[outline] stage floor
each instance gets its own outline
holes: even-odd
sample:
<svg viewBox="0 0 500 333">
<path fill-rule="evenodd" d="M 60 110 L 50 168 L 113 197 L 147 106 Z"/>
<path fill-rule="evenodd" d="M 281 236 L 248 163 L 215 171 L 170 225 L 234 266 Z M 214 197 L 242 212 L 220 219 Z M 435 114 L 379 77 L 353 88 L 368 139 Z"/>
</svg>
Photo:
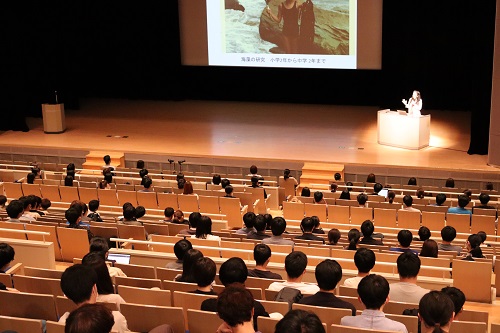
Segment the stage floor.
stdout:
<svg viewBox="0 0 500 333">
<path fill-rule="evenodd" d="M 393 166 L 458 170 L 495 171 L 499 169 L 487 166 L 487 155 L 467 155 L 470 137 L 470 114 L 466 112 L 446 111 L 427 111 L 432 116 L 430 146 L 420 150 L 407 150 L 377 144 L 377 107 L 361 106 L 347 106 L 205 101 L 147 101 L 100 99 L 82 100 L 80 110 L 66 110 L 67 132 L 60 134 L 44 134 L 42 118 L 28 118 L 29 132 L 6 131 L 0 134 L 0 146 L 9 147 L 13 151 L 24 148 L 53 148 L 69 150 L 105 150 L 139 154 L 154 154 L 197 157 L 235 158 L 253 160 L 301 162 L 305 161 L 326 162 L 359 165 Z"/>
</svg>

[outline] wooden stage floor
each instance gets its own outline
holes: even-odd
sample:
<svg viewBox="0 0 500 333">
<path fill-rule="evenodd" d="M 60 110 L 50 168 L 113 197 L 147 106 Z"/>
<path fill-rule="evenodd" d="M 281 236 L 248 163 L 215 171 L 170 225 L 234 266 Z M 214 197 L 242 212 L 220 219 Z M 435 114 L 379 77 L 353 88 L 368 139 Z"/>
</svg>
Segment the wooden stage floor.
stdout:
<svg viewBox="0 0 500 333">
<path fill-rule="evenodd" d="M 169 156 L 235 158 L 252 160 L 292 162 L 329 162 L 359 165 L 393 166 L 461 170 L 494 171 L 499 169 L 487 166 L 487 155 L 467 155 L 470 137 L 470 114 L 466 112 L 438 111 L 428 111 L 432 116 L 430 146 L 417 151 L 378 145 L 377 140 L 377 107 L 361 106 L 346 106 L 204 101 L 151 101 L 92 99 L 82 101 L 80 110 L 66 110 L 67 131 L 62 134 L 44 134 L 42 118 L 28 118 L 30 131 L 25 133 L 9 131 L 0 134 L 0 146 L 9 147 L 13 152 L 25 148 L 77 150 L 105 150 L 132 153 L 158 154 Z M 129 138 L 118 138 L 114 136 L 126 136 Z"/>
</svg>

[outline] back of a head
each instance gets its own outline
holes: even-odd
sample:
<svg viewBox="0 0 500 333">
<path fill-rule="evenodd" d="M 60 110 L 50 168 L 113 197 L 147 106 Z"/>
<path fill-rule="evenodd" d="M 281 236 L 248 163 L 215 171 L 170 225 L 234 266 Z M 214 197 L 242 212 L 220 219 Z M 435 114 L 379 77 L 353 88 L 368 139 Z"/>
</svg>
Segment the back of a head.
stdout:
<svg viewBox="0 0 500 333">
<path fill-rule="evenodd" d="M 443 241 L 450 242 L 454 240 L 456 236 L 456 229 L 452 226 L 445 226 L 441 231 L 441 236 Z"/>
<path fill-rule="evenodd" d="M 215 185 L 220 185 L 221 181 L 221 176 L 218 174 L 214 174 L 216 175 L 213 175 L 212 179 L 212 183 Z"/>
<path fill-rule="evenodd" d="M 151 188 L 152 184 L 152 180 L 149 176 L 145 176 L 143 181 L 143 185 L 145 189 L 147 189 Z"/>
<path fill-rule="evenodd" d="M 495 190 L 494 189 L 493 183 L 490 182 L 486 183 L 486 187 L 485 185 L 486 190 L 491 191 Z"/>
<path fill-rule="evenodd" d="M 285 169 L 283 174 L 285 175 L 283 176 L 286 181 L 290 176 L 290 172 L 291 173 L 290 169 Z"/>
<path fill-rule="evenodd" d="M 143 170 L 145 166 L 145 162 L 142 160 L 138 160 L 136 163 L 136 169 L 142 170 L 142 168 Z"/>
<path fill-rule="evenodd" d="M 196 228 L 199 220 L 201 219 L 202 215 L 198 212 L 192 212 L 189 216 L 188 222 L 189 220 L 189 224 L 192 228 Z"/>
<path fill-rule="evenodd" d="M 368 196 L 364 193 L 359 193 L 357 197 L 357 202 L 358 200 L 359 205 L 365 205 L 368 200 Z"/>
<path fill-rule="evenodd" d="M 314 222 L 310 217 L 307 217 L 303 218 L 300 225 L 303 232 L 312 232 L 314 228 Z"/>
<path fill-rule="evenodd" d="M 465 189 L 463 192 L 463 194 L 469 198 L 470 199 L 472 195 L 472 190 L 468 189 Z"/>
<path fill-rule="evenodd" d="M 405 195 L 403 198 L 403 203 L 404 203 L 406 207 L 411 207 L 413 203 L 413 197 L 412 199 L 411 195 Z"/>
<path fill-rule="evenodd" d="M 136 211 L 135 207 L 131 206 L 127 206 L 127 207 L 123 209 L 123 215 L 125 220 L 130 220 L 134 219 L 136 215 Z"/>
<path fill-rule="evenodd" d="M 7 202 L 7 197 L 5 195 L 1 194 L 0 195 L 0 206 L 4 206 Z"/>
<path fill-rule="evenodd" d="M 41 205 L 42 209 L 46 210 L 51 207 L 51 201 L 47 198 L 43 198 L 41 202 Z"/>
<path fill-rule="evenodd" d="M 465 208 L 470 201 L 470 199 L 465 195 L 459 195 L 458 198 L 458 206 L 462 208 Z"/>
<path fill-rule="evenodd" d="M 330 259 L 326 259 L 318 264 L 315 269 L 315 277 L 318 285 L 321 290 L 330 291 L 334 290 L 342 277 L 342 269 L 340 265 L 337 261 Z"/>
<path fill-rule="evenodd" d="M 486 205 L 490 201 L 490 197 L 489 195 L 485 193 L 481 193 L 479 196 L 479 201 L 480 199 L 481 204 Z"/>
<path fill-rule="evenodd" d="M 107 333 L 111 332 L 114 322 L 114 318 L 110 309 L 109 309 L 103 304 L 84 304 L 71 312 L 66 320 L 64 331 L 66 333 Z"/>
<path fill-rule="evenodd" d="M 193 186 L 191 182 L 190 181 L 186 181 L 186 182 L 183 189 L 183 194 L 193 194 L 194 192 Z"/>
<path fill-rule="evenodd" d="M 183 258 L 183 271 L 181 277 L 178 281 L 183 282 L 189 282 L 193 283 L 194 281 L 194 275 L 193 271 L 194 265 L 195 263 L 198 259 L 203 257 L 203 253 L 200 251 L 196 249 L 189 249 L 185 254 Z"/>
<path fill-rule="evenodd" d="M 308 187 L 304 187 L 301 191 L 301 196 L 304 197 L 310 197 L 310 189 Z"/>
<path fill-rule="evenodd" d="M 362 233 L 364 237 L 371 237 L 374 231 L 374 226 L 373 222 L 369 220 L 366 220 L 362 223 L 361 228 L 361 233 Z"/>
<path fill-rule="evenodd" d="M 226 187 L 230 185 L 230 180 L 229 180 L 226 178 L 225 178 L 221 180 L 221 187 L 225 189 Z"/>
<path fill-rule="evenodd" d="M 183 239 L 176 242 L 173 249 L 174 251 L 175 256 L 179 259 L 177 260 L 183 260 L 184 256 L 188 250 L 193 249 L 192 245 L 190 241 L 186 239 Z"/>
<path fill-rule="evenodd" d="M 334 174 L 334 178 L 336 182 L 337 181 L 341 180 L 341 177 L 342 179 L 340 172 L 339 174 L 338 172 Z"/>
<path fill-rule="evenodd" d="M 376 182 L 376 178 L 375 174 L 371 173 L 367 176 L 366 182 L 369 183 L 374 183 Z"/>
<path fill-rule="evenodd" d="M 225 288 L 219 295 L 217 299 L 217 313 L 220 318 L 231 327 L 235 327 L 239 325 L 242 325 L 246 322 L 251 322 L 253 313 L 254 303 L 254 299 L 250 291 L 248 291 L 242 284 L 235 284 Z"/>
<path fill-rule="evenodd" d="M 431 232 L 429 228 L 425 226 L 421 226 L 418 231 L 419 239 L 422 241 L 424 241 L 430 238 L 431 236 Z"/>
<path fill-rule="evenodd" d="M 486 232 L 482 231 L 478 231 L 480 232 L 477 232 L 477 234 L 481 239 L 481 243 L 484 243 L 486 241 L 487 237 L 487 236 Z"/>
<path fill-rule="evenodd" d="M 149 173 L 147 169 L 144 168 L 140 170 L 139 173 L 140 178 L 142 179 Z"/>
<path fill-rule="evenodd" d="M 379 183 L 375 183 L 373 189 L 374 187 L 374 192 L 377 193 L 378 193 L 383 189 L 383 185 Z"/>
<path fill-rule="evenodd" d="M 256 265 L 264 265 L 267 260 L 271 257 L 272 252 L 269 246 L 265 244 L 257 244 L 254 248 L 254 260 L 256 261 Z"/>
<path fill-rule="evenodd" d="M 164 211 L 164 216 L 167 218 L 172 218 L 174 214 L 175 211 L 174 208 L 170 207 L 166 207 Z"/>
<path fill-rule="evenodd" d="M 308 263 L 307 257 L 303 252 L 299 251 L 293 251 L 287 255 L 285 259 L 285 269 L 287 273 L 288 277 L 294 279 L 300 277 L 304 272 L 307 266 L 307 261 Z"/>
<path fill-rule="evenodd" d="M 182 178 L 178 180 L 177 183 L 178 189 L 184 189 L 185 184 L 186 182 L 184 178 Z"/>
<path fill-rule="evenodd" d="M 248 212 L 243 215 L 243 222 L 247 228 L 253 228 L 255 224 L 256 214 L 253 212 Z"/>
<path fill-rule="evenodd" d="M 476 234 L 470 234 L 467 241 L 470 246 L 470 252 L 472 255 L 472 257 L 478 258 L 482 258 L 483 256 L 482 251 L 480 247 L 482 241 L 480 236 Z"/>
<path fill-rule="evenodd" d="M 211 258 L 207 257 L 203 257 L 196 260 L 193 267 L 193 273 L 195 281 L 199 287 L 206 287 L 212 284 L 215 278 L 216 274 L 216 264 Z"/>
<path fill-rule="evenodd" d="M 75 164 L 73 163 L 69 163 L 66 168 L 67 172 L 69 170 L 73 170 L 74 172 L 75 168 Z"/>
<path fill-rule="evenodd" d="M 440 206 L 443 205 L 446 200 L 446 195 L 444 193 L 440 193 L 436 195 L 436 204 Z"/>
<path fill-rule="evenodd" d="M 71 224 L 76 224 L 81 215 L 76 208 L 68 208 L 70 209 L 66 210 L 65 215 L 66 220 Z"/>
<path fill-rule="evenodd" d="M 339 199 L 350 200 L 350 194 L 348 190 L 343 190 L 340 195 Z"/>
<path fill-rule="evenodd" d="M 360 231 L 357 229 L 354 228 L 349 230 L 348 235 L 349 246 L 348 247 L 349 250 L 355 250 L 360 239 L 361 235 Z"/>
<path fill-rule="evenodd" d="M 231 194 L 235 191 L 234 190 L 233 186 L 229 185 L 227 185 L 224 189 L 226 195 L 233 195 Z"/>
<path fill-rule="evenodd" d="M 136 207 L 136 211 L 135 218 L 138 219 L 144 217 L 146 213 L 146 210 L 144 206 L 138 206 Z"/>
<path fill-rule="evenodd" d="M 358 248 L 354 256 L 354 262 L 357 268 L 360 273 L 366 273 L 370 272 L 373 268 L 375 264 L 376 260 L 376 256 L 374 252 L 370 249 L 364 248 Z"/>
<path fill-rule="evenodd" d="M 285 218 L 277 216 L 279 217 L 274 217 L 272 222 L 271 225 L 271 229 L 272 233 L 274 236 L 278 236 L 282 235 L 286 228 L 286 223 Z"/>
<path fill-rule="evenodd" d="M 314 201 L 317 203 L 321 202 L 323 199 L 323 193 L 320 191 L 316 191 L 314 194 Z"/>
<path fill-rule="evenodd" d="M 363 304 L 365 305 L 366 309 L 378 310 L 386 303 L 390 290 L 388 281 L 382 276 L 374 274 L 371 274 L 364 277 L 359 283 L 357 288 L 358 294 Z"/>
<path fill-rule="evenodd" d="M 391 203 L 393 202 L 396 196 L 396 193 L 393 191 L 389 191 L 387 195 L 388 202 Z"/>
<path fill-rule="evenodd" d="M 425 197 L 425 191 L 421 188 L 419 188 L 416 192 L 416 194 L 417 198 L 422 199 Z"/>
<path fill-rule="evenodd" d="M 331 185 L 330 183 L 330 189 L 332 192 L 336 192 L 338 188 L 338 185 L 336 183 L 332 183 Z"/>
<path fill-rule="evenodd" d="M 449 188 L 453 188 L 455 187 L 455 183 L 453 178 L 448 178 L 445 183 L 445 187 Z"/>
<path fill-rule="evenodd" d="M 336 228 L 331 228 L 333 229 L 330 229 L 327 236 L 328 236 L 328 240 L 330 244 L 337 244 L 337 243 L 341 237 L 341 235 L 340 231 Z"/>
<path fill-rule="evenodd" d="M 419 304 L 419 316 L 422 324 L 429 328 L 434 328 L 433 333 L 444 332 L 443 327 L 447 326 L 452 319 L 454 310 L 454 305 L 450 297 L 445 293 L 437 291 L 430 291 L 421 298 Z"/>
<path fill-rule="evenodd" d="M 85 266 L 91 267 L 97 275 L 97 290 L 99 295 L 114 294 L 115 292 L 114 286 L 110 276 L 110 274 L 104 258 L 101 253 L 97 252 L 88 252 L 82 259 L 82 264 Z"/>
<path fill-rule="evenodd" d="M 182 210 L 179 209 L 175 211 L 173 215 L 173 219 L 178 222 L 182 222 L 184 219 L 184 214 Z"/>
<path fill-rule="evenodd" d="M 274 333 L 326 333 L 325 329 L 321 321 L 317 315 L 313 312 L 302 310 L 297 309 L 288 311 L 282 319 L 276 324 Z"/>
<path fill-rule="evenodd" d="M 406 229 L 403 229 L 398 232 L 397 237 L 398 241 L 401 246 L 402 247 L 406 248 L 410 246 L 413 238 L 412 232 Z"/>
<path fill-rule="evenodd" d="M 100 204 L 99 200 L 97 200 L 93 199 L 95 200 L 90 200 L 88 206 L 89 206 L 89 210 L 94 212 L 95 211 L 99 208 L 99 204 Z"/>
<path fill-rule="evenodd" d="M 455 317 L 462 311 L 464 303 L 465 303 L 466 299 L 465 294 L 459 289 L 455 287 L 445 287 L 441 289 L 441 293 L 442 292 L 450 297 L 454 305 L 454 309 Z"/>
<path fill-rule="evenodd" d="M 7 265 L 12 261 L 13 261 L 15 256 L 15 252 L 14 248 L 10 245 L 6 243 L 0 243 L 0 269 Z"/>
<path fill-rule="evenodd" d="M 314 224 L 314 229 L 318 229 L 320 226 L 320 222 L 321 224 L 319 217 L 315 215 L 314 215 L 310 217 Z"/>
<path fill-rule="evenodd" d="M 13 200 L 7 205 L 6 210 L 6 211 L 9 217 L 13 219 L 16 219 L 23 213 L 24 209 L 24 203 L 19 200 Z"/>
<path fill-rule="evenodd" d="M 97 284 L 97 275 L 93 268 L 80 264 L 76 264 L 69 267 L 62 273 L 60 285 L 64 295 L 77 304 L 83 303 L 89 300 L 91 296 L 93 286 Z"/>
<path fill-rule="evenodd" d="M 417 185 L 417 179 L 415 177 L 411 177 L 410 179 L 409 177 L 408 184 L 409 185 Z"/>
<path fill-rule="evenodd" d="M 412 252 L 404 252 L 398 256 L 397 263 L 398 273 L 401 278 L 413 278 L 417 276 L 419 272 L 421 264 L 420 258 Z"/>
<path fill-rule="evenodd" d="M 431 239 L 428 239 L 423 242 L 422 247 L 419 254 L 420 257 L 430 257 L 437 258 L 439 250 L 437 242 Z"/>
<path fill-rule="evenodd" d="M 267 224 L 264 216 L 260 214 L 256 216 L 255 221 L 254 227 L 256 231 L 260 232 L 264 232 L 266 230 Z"/>
<path fill-rule="evenodd" d="M 257 174 L 258 170 L 257 166 L 255 165 L 251 165 L 249 170 L 250 172 L 250 174 Z"/>
<path fill-rule="evenodd" d="M 248 274 L 248 269 L 245 263 L 241 258 L 237 257 L 232 257 L 227 260 L 220 266 L 219 273 L 219 278 L 222 284 L 227 287 L 231 284 L 235 283 L 239 283 L 244 284 L 247 278 Z"/>
<path fill-rule="evenodd" d="M 211 234 L 212 222 L 211 218 L 207 216 L 203 215 L 199 220 L 196 229 L 196 237 L 199 238 L 203 238 L 207 235 Z"/>
<path fill-rule="evenodd" d="M 90 240 L 89 252 L 97 252 L 101 253 L 104 257 L 107 252 L 109 251 L 109 245 L 107 241 L 104 237 L 96 236 Z"/>
<path fill-rule="evenodd" d="M 105 163 L 106 164 L 110 164 L 111 160 L 111 159 L 110 155 L 105 155 L 103 158 L 103 159 Z"/>
</svg>

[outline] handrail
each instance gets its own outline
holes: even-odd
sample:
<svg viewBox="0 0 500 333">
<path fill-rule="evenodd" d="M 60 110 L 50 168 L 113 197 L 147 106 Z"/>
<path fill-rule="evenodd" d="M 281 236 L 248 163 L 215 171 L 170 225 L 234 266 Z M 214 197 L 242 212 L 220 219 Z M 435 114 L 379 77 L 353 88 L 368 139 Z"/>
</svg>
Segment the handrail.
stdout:
<svg viewBox="0 0 500 333">
<path fill-rule="evenodd" d="M 30 234 L 37 235 L 41 235 L 43 240 L 44 243 L 45 241 L 45 236 L 50 236 L 50 233 L 48 232 L 40 231 L 36 231 L 21 229 L 23 230 L 19 229 L 1 228 L 0 226 L 0 231 L 10 232 L 17 233 Z"/>
</svg>

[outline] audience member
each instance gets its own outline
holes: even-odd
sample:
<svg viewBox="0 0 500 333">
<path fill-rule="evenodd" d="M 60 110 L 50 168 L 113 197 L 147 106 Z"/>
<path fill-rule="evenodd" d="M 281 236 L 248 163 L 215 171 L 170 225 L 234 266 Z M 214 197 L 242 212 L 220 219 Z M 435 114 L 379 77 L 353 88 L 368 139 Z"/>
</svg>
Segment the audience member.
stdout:
<svg viewBox="0 0 500 333">
<path fill-rule="evenodd" d="M 416 186 L 417 184 L 417 179 L 414 177 L 410 177 L 412 178 L 409 178 L 407 185 Z"/>
<path fill-rule="evenodd" d="M 397 266 L 400 282 L 390 284 L 390 299 L 397 302 L 418 303 L 422 296 L 426 294 L 429 290 L 423 288 L 417 285 L 417 278 L 420 268 L 421 263 L 419 257 L 413 253 L 409 252 L 404 252 L 397 258 Z"/>
<path fill-rule="evenodd" d="M 72 207 L 65 211 L 65 217 L 68 223 L 67 228 L 80 229 L 86 230 L 87 232 L 88 237 L 89 241 L 93 238 L 93 235 L 91 231 L 85 227 L 80 225 L 81 220 L 82 216 L 77 209 L 78 208 Z"/>
<path fill-rule="evenodd" d="M 260 278 L 277 279 L 281 280 L 282 276 L 276 273 L 274 273 L 267 269 L 267 265 L 269 264 L 272 252 L 269 246 L 265 244 L 257 244 L 254 248 L 254 252 L 253 252 L 255 263 L 256 261 L 255 269 L 248 270 L 248 276 Z"/>
<path fill-rule="evenodd" d="M 449 286 L 450 287 L 445 287 L 441 289 L 441 293 L 442 292 L 450 297 L 454 305 L 454 319 L 456 319 L 459 314 L 463 311 L 463 305 L 465 304 L 466 298 L 464 293 L 459 289 L 458 288 Z"/>
<path fill-rule="evenodd" d="M 212 184 L 215 185 L 220 185 L 221 183 L 221 176 L 219 174 L 215 174 L 214 176 L 213 174 L 212 180 Z"/>
<path fill-rule="evenodd" d="M 172 223 L 179 224 L 185 224 L 184 215 L 183 211 L 179 209 L 177 211 L 176 209 L 173 215 L 173 218 Z"/>
<path fill-rule="evenodd" d="M 426 239 L 423 243 L 419 256 L 422 257 L 430 257 L 437 258 L 438 256 L 438 246 L 437 242 L 431 239 Z"/>
<path fill-rule="evenodd" d="M 165 207 L 164 214 L 165 218 L 164 219 L 165 222 L 173 222 L 173 217 L 175 210 L 171 207 L 167 207 L 166 209 Z"/>
<path fill-rule="evenodd" d="M 331 245 L 337 245 L 338 242 L 341 237 L 341 235 L 340 231 L 336 228 L 333 228 L 329 230 L 328 235 L 328 244 Z"/>
<path fill-rule="evenodd" d="M 294 237 L 296 238 L 294 239 L 306 240 L 321 241 L 324 245 L 325 241 L 324 238 L 314 235 L 312 232 L 314 228 L 314 223 L 310 217 L 306 217 L 302 219 L 301 224 L 300 226 L 303 233 L 302 235 Z"/>
<path fill-rule="evenodd" d="M 50 199 L 46 198 L 43 198 L 41 202 L 41 206 L 42 210 L 46 213 L 45 214 L 49 213 L 46 211 L 51 207 L 51 203 Z"/>
<path fill-rule="evenodd" d="M 340 195 L 339 198 L 340 199 L 344 200 L 348 200 L 352 199 L 350 197 L 350 192 L 347 190 L 343 190 Z"/>
<path fill-rule="evenodd" d="M 314 228 L 312 232 L 315 234 L 325 234 L 324 230 L 322 229 L 320 224 L 321 224 L 319 217 L 315 215 L 311 216 L 311 219 L 314 223 Z"/>
<path fill-rule="evenodd" d="M 230 181 L 226 178 L 225 178 L 221 180 L 221 186 L 222 190 L 225 190 L 226 187 L 230 185 Z"/>
<path fill-rule="evenodd" d="M 325 329 L 321 321 L 317 315 L 313 312 L 302 310 L 297 309 L 288 311 L 285 315 L 276 325 L 274 333 L 326 333 Z"/>
<path fill-rule="evenodd" d="M 143 187 L 144 188 L 138 191 L 140 192 L 154 192 L 153 188 L 152 187 L 152 180 L 149 176 L 145 176 L 142 181 L 141 183 Z"/>
<path fill-rule="evenodd" d="M 111 168 L 111 170 L 115 170 L 115 167 L 111 165 L 111 159 L 110 155 L 105 155 L 103 158 L 103 160 L 105 164 L 103 167 L 103 169 L 107 168 Z"/>
<path fill-rule="evenodd" d="M 249 291 L 242 285 L 236 283 L 225 288 L 217 298 L 217 314 L 224 322 L 222 326 L 231 330 L 231 332 L 238 333 L 255 333 L 255 329 L 253 323 L 254 303 L 254 299 L 250 291 Z"/>
<path fill-rule="evenodd" d="M 225 194 L 224 197 L 232 198 L 236 198 L 233 195 L 234 190 L 233 186 L 229 185 L 227 185 L 224 189 Z"/>
<path fill-rule="evenodd" d="M 107 265 L 108 271 L 111 278 L 114 282 L 115 276 L 121 276 L 125 277 L 127 276 L 120 268 L 112 266 L 115 262 L 114 260 L 109 260 L 108 258 L 109 250 L 109 246 L 108 241 L 104 238 L 99 236 L 95 236 L 90 240 L 89 253 L 97 253 L 110 265 Z"/>
<path fill-rule="evenodd" d="M 374 173 L 371 173 L 367 176 L 366 183 L 376 183 L 376 177 Z"/>
<path fill-rule="evenodd" d="M 194 235 L 196 234 L 196 230 L 198 223 L 202 216 L 199 212 L 191 212 L 189 216 L 188 221 L 189 227 L 188 229 L 184 229 L 178 232 L 178 234 L 183 235 Z"/>
<path fill-rule="evenodd" d="M 87 217 L 90 221 L 103 222 L 102 218 L 101 218 L 99 213 L 97 211 L 99 208 L 100 203 L 99 200 L 90 200 L 88 205 L 89 209 L 89 213 L 88 213 Z"/>
<path fill-rule="evenodd" d="M 255 232 L 254 223 L 255 225 L 256 214 L 253 212 L 248 212 L 243 215 L 243 222 L 245 226 L 237 230 L 236 231 L 237 234 L 247 234 L 251 232 Z"/>
<path fill-rule="evenodd" d="M 146 210 L 144 206 L 139 205 L 139 206 L 136 207 L 136 212 L 135 217 L 137 221 L 140 221 L 141 218 L 145 216 L 146 212 Z"/>
<path fill-rule="evenodd" d="M 456 207 L 449 207 L 447 213 L 450 214 L 465 214 L 472 215 L 472 211 L 465 208 L 468 204 L 469 204 L 470 200 L 467 196 L 463 195 L 459 195 L 458 198 L 458 206 Z"/>
<path fill-rule="evenodd" d="M 310 189 L 308 187 L 304 187 L 303 189 L 302 187 L 301 193 L 301 197 L 310 197 L 311 193 L 310 195 Z"/>
<path fill-rule="evenodd" d="M 194 193 L 194 189 L 192 184 L 191 181 L 186 181 L 186 182 L 183 189 L 183 195 L 194 195 L 198 197 L 198 195 Z"/>
<path fill-rule="evenodd" d="M 354 256 L 354 262 L 358 270 L 358 273 L 356 277 L 348 278 L 344 281 L 344 286 L 353 288 L 357 288 L 359 283 L 361 279 L 370 274 L 371 269 L 373 269 L 376 261 L 376 257 L 374 252 L 370 249 L 364 248 L 359 248 L 356 252 Z"/>
<path fill-rule="evenodd" d="M 177 275 L 174 279 L 176 281 L 181 282 L 196 283 L 193 271 L 194 264 L 198 259 L 204 257 L 201 251 L 194 249 L 190 249 L 186 251 L 183 257 L 183 270 L 181 274 Z"/>
<path fill-rule="evenodd" d="M 443 193 L 439 193 L 438 195 L 437 193 L 435 200 L 435 204 L 430 205 L 432 206 L 443 206 L 447 199 L 445 194 Z"/>
<path fill-rule="evenodd" d="M 249 170 L 250 172 L 249 176 L 252 176 L 261 177 L 258 173 L 258 169 L 256 165 L 251 165 Z"/>
<path fill-rule="evenodd" d="M 335 183 L 331 183 L 330 186 L 330 192 L 332 193 L 336 193 L 338 189 L 338 185 Z"/>
<path fill-rule="evenodd" d="M 413 198 L 409 195 L 405 195 L 403 198 L 403 201 L 404 205 L 402 209 L 408 211 L 421 212 L 420 210 L 413 207 L 412 206 L 413 202 Z"/>
<path fill-rule="evenodd" d="M 367 195 L 378 195 L 381 190 L 383 189 L 383 185 L 379 183 L 375 183 L 373 186 L 373 192 Z"/>
<path fill-rule="evenodd" d="M 481 204 L 472 207 L 472 211 L 474 214 L 474 210 L 475 208 L 486 209 L 495 209 L 496 211 L 496 207 L 488 204 L 490 200 L 490 198 L 489 194 L 483 193 L 482 192 L 479 196 L 479 200 Z"/>
<path fill-rule="evenodd" d="M 391 246 L 390 251 L 401 252 L 411 252 L 417 255 L 419 251 L 417 250 L 410 249 L 410 246 L 413 239 L 413 235 L 412 235 L 411 231 L 410 231 L 406 229 L 403 229 L 398 232 L 397 237 L 399 243 L 399 247 L 392 247 Z"/>
<path fill-rule="evenodd" d="M 71 312 L 67 317 L 64 331 L 67 333 L 110 333 L 115 322 L 112 312 L 103 304 L 99 304 L 84 304 Z"/>
<path fill-rule="evenodd" d="M 119 221 L 123 224 L 130 225 L 135 225 L 142 226 L 142 223 L 138 221 L 137 220 L 135 216 L 136 216 L 136 208 L 132 205 L 128 205 L 123 208 L 123 217 L 122 221 Z"/>
<path fill-rule="evenodd" d="M 466 242 L 466 246 L 467 252 L 464 256 L 463 259 L 465 260 L 474 261 L 474 258 L 485 258 L 480 247 L 481 243 L 481 238 L 479 235 L 475 234 L 470 234 Z"/>
<path fill-rule="evenodd" d="M 361 193 L 357 195 L 357 200 L 359 207 L 366 207 L 367 205 L 368 198 L 367 194 L 363 193 Z"/>
<path fill-rule="evenodd" d="M 392 191 L 388 191 L 387 198 L 387 200 L 389 204 L 393 204 L 394 202 L 395 196 L 396 198 L 396 194 L 395 192 L 391 190 Z"/>
<path fill-rule="evenodd" d="M 0 243 L 0 273 L 6 273 L 10 268 L 11 263 L 14 259 L 15 255 L 15 251 L 13 247 L 10 245 L 6 243 Z"/>
<path fill-rule="evenodd" d="M 255 188 L 263 188 L 262 185 L 262 183 L 258 181 L 264 180 L 263 179 L 262 177 L 252 176 L 251 179 L 251 183 L 250 187 Z M 268 198 L 267 197 L 267 194 L 265 188 L 263 191 L 264 199 Z"/>
<path fill-rule="evenodd" d="M 271 230 L 271 225 L 273 220 L 273 216 L 271 214 L 267 213 L 263 215 L 266 222 L 266 230 Z"/>
<path fill-rule="evenodd" d="M 36 178 L 36 174 L 35 174 L 32 172 L 31 172 L 26 176 L 26 180 L 27 184 L 34 184 L 35 178 Z"/>
<path fill-rule="evenodd" d="M 6 221 L 9 222 L 21 222 L 21 220 L 20 219 L 24 212 L 24 204 L 19 200 L 13 200 L 7 205 L 6 210 L 7 214 L 10 218 Z"/>
<path fill-rule="evenodd" d="M 455 182 L 453 178 L 448 178 L 445 183 L 445 187 L 448 188 L 455 188 Z"/>
<path fill-rule="evenodd" d="M 169 262 L 166 266 L 166 268 L 180 270 L 184 269 L 183 268 L 183 260 L 184 256 L 187 252 L 189 250 L 193 249 L 192 245 L 190 241 L 186 239 L 182 239 L 178 241 L 177 241 L 174 246 L 173 248 L 175 256 L 176 256 L 177 260 L 173 262 Z"/>
<path fill-rule="evenodd" d="M 204 215 L 203 214 L 199 220 L 198 220 L 197 224 L 196 233 L 190 237 L 193 238 L 198 238 L 212 240 L 218 240 L 220 243 L 220 237 L 212 234 L 212 221 L 210 217 Z"/>
<path fill-rule="evenodd" d="M 193 273 L 194 279 L 197 285 L 197 289 L 191 293 L 207 295 L 217 295 L 217 293 L 213 291 L 212 287 L 216 274 L 216 265 L 214 261 L 208 257 L 201 257 L 196 260 L 193 267 Z"/>
<path fill-rule="evenodd" d="M 358 229 L 352 228 L 348 233 L 348 237 L 349 245 L 345 248 L 348 250 L 356 250 L 358 245 L 360 241 L 361 235 L 360 231 Z"/>
<path fill-rule="evenodd" d="M 0 195 L 0 211 L 5 211 L 6 209 L 7 197 L 5 195 L 1 194 Z"/>
<path fill-rule="evenodd" d="M 263 215 L 260 214 L 255 217 L 255 222 L 254 227 L 255 231 L 250 231 L 247 235 L 247 239 L 255 239 L 262 240 L 266 238 L 267 238 L 271 237 L 265 233 L 267 224 L 265 219 Z"/>
<path fill-rule="evenodd" d="M 418 231 L 418 238 L 414 238 L 414 240 L 424 241 L 430 238 L 431 236 L 431 232 L 429 228 L 425 226 L 421 226 Z"/>
<path fill-rule="evenodd" d="M 290 169 L 284 169 L 283 178 L 285 182 L 292 182 L 294 184 L 294 188 L 296 188 L 298 186 L 298 182 L 297 181 L 294 177 L 290 176 L 291 172 Z"/>
<path fill-rule="evenodd" d="M 323 193 L 320 191 L 316 191 L 314 194 L 314 203 L 317 204 L 326 204 Z"/>
<path fill-rule="evenodd" d="M 287 274 L 286 282 L 274 282 L 269 285 L 268 289 L 276 291 L 279 291 L 285 287 L 288 287 L 300 290 L 302 294 L 313 294 L 319 291 L 319 287 L 315 284 L 308 283 L 302 282 L 304 276 L 306 271 L 307 261 L 308 263 L 307 256 L 303 252 L 299 251 L 293 251 L 287 255 L 285 259 L 285 270 Z"/>
<path fill-rule="evenodd" d="M 366 220 L 362 223 L 361 228 L 361 232 L 363 235 L 363 237 L 359 243 L 361 244 L 374 245 L 383 245 L 383 242 L 380 240 L 374 239 L 372 236 L 374 232 L 374 226 L 373 222 L 369 220 Z"/>
<path fill-rule="evenodd" d="M 487 238 L 487 236 L 486 232 L 482 231 L 478 231 L 477 233 L 478 237 L 479 235 L 481 239 L 481 245 L 479 246 L 484 247 L 491 247 L 491 245 L 486 243 L 485 242 Z"/>
<path fill-rule="evenodd" d="M 136 163 L 136 169 L 141 170 L 145 168 L 145 164 L 144 160 L 138 160 Z"/>
<path fill-rule="evenodd" d="M 72 187 L 73 186 L 73 182 L 74 180 L 73 176 L 68 176 L 70 175 L 66 176 L 65 177 L 64 182 L 64 186 Z"/>
<path fill-rule="evenodd" d="M 417 195 L 415 196 L 419 199 L 424 199 L 425 195 L 425 190 L 424 192 L 423 188 L 418 188 L 415 194 Z"/>
<path fill-rule="evenodd" d="M 450 297 L 445 293 L 437 291 L 431 291 L 423 296 L 419 302 L 419 319 L 421 323 L 421 333 L 438 333 L 449 332 L 451 323 L 454 318 L 454 305 Z"/>
<path fill-rule="evenodd" d="M 267 244 L 290 245 L 294 246 L 295 243 L 292 240 L 288 239 L 284 239 L 282 235 L 285 232 L 286 228 L 286 222 L 284 218 L 282 217 L 275 217 L 272 222 L 271 225 L 272 236 L 268 238 L 262 240 L 262 243 Z"/>
<path fill-rule="evenodd" d="M 439 250 L 448 251 L 456 251 L 459 256 L 462 250 L 462 247 L 457 245 L 452 245 L 451 242 L 455 239 L 456 235 L 456 231 L 454 227 L 450 226 L 445 226 L 441 231 L 441 235 L 442 241 L 440 245 L 439 243 Z"/>
</svg>

